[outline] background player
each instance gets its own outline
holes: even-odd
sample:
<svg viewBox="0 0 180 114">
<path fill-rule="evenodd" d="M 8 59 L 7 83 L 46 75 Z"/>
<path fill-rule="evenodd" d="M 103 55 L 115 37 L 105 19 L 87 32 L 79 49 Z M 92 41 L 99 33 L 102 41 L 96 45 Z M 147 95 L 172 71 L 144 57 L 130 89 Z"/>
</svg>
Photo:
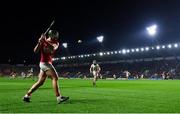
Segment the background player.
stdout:
<svg viewBox="0 0 180 114">
<path fill-rule="evenodd" d="M 126 70 L 127 71 L 124 71 L 126 79 L 128 80 L 130 75 L 132 74 L 130 72 Z"/>
<path fill-rule="evenodd" d="M 58 38 L 59 38 L 59 34 L 58 32 L 54 30 L 50 30 L 48 33 L 48 39 L 43 33 L 41 36 L 37 44 L 34 49 L 35 54 L 36 53 L 40 52 L 41 55 L 40 66 L 39 80 L 31 87 L 25 96 L 24 95 L 23 101 L 28 102 L 30 102 L 30 98 L 33 92 L 39 88 L 41 86 L 42 86 L 45 81 L 48 75 L 52 79 L 52 83 L 58 103 L 60 103 L 69 99 L 69 97 L 65 97 L 60 94 L 58 84 L 58 75 L 56 71 L 56 70 L 52 64 L 52 58 L 54 54 L 54 52 L 58 49 L 59 45 Z"/>
<path fill-rule="evenodd" d="M 97 64 L 96 60 L 93 60 L 93 63 L 90 68 L 90 73 L 93 74 L 93 78 L 94 76 L 93 81 L 93 86 L 96 86 L 96 82 L 98 77 L 100 74 L 101 69 L 99 65 L 100 64 Z"/>
<path fill-rule="evenodd" d="M 34 71 L 32 67 L 29 71 L 28 69 L 27 78 L 32 78 L 30 79 L 34 80 L 34 76 L 33 71 Z"/>
</svg>

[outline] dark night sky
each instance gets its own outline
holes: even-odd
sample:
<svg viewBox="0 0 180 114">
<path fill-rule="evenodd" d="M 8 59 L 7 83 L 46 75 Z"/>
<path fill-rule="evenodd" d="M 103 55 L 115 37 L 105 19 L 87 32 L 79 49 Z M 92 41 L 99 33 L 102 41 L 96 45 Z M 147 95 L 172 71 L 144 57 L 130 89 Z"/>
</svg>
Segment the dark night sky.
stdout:
<svg viewBox="0 0 180 114">
<path fill-rule="evenodd" d="M 53 19 L 55 19 L 55 24 L 52 29 L 57 29 L 61 34 L 60 38 L 60 42 L 68 42 L 69 46 L 68 51 L 61 48 L 57 52 L 56 56 L 72 55 L 77 54 L 98 52 L 102 50 L 112 50 L 120 49 L 125 48 L 138 47 L 158 43 L 172 43 L 180 41 L 180 0 L 59 0 L 53 1 L 39 3 L 31 1 L 32 2 L 11 2 L 11 5 L 8 3 L 1 4 L 7 8 L 1 8 L 1 37 L 0 48 L 2 49 L 0 63 L 7 63 L 10 57 L 12 63 L 21 63 L 25 59 L 29 63 L 38 63 L 39 55 L 35 55 L 33 52 L 33 49 L 41 33 L 45 31 Z M 156 37 L 157 39 L 156 41 L 152 41 L 149 36 L 146 35 L 145 30 L 146 27 L 154 23 L 158 25 L 158 33 Z M 96 42 L 96 36 L 104 34 L 105 40 L 103 44 L 103 49 L 101 45 Z M 76 41 L 80 39 L 84 42 L 79 46 Z"/>
</svg>

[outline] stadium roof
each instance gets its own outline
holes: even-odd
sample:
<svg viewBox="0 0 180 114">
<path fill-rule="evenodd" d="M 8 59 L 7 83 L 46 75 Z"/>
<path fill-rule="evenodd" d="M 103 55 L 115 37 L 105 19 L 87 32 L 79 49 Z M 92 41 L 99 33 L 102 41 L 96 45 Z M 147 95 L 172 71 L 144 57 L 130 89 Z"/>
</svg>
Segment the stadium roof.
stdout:
<svg viewBox="0 0 180 114">
<path fill-rule="evenodd" d="M 74 55 L 61 57 L 57 58 L 53 58 L 53 61 L 66 60 L 81 59 L 86 58 L 90 58 L 98 56 L 99 57 L 115 55 L 120 55 L 124 56 L 122 55 L 132 54 L 136 53 L 138 56 L 138 53 L 144 53 L 153 52 L 157 53 L 162 50 L 164 50 L 168 51 L 173 54 L 175 54 L 171 51 L 173 50 L 177 50 L 178 49 L 179 51 L 180 47 L 180 43 L 173 43 L 164 45 L 148 46 L 142 47 L 130 48 L 122 49 L 111 51 L 107 51 L 95 53 L 88 54 Z M 160 56 L 164 56 L 166 55 L 162 55 Z"/>
</svg>

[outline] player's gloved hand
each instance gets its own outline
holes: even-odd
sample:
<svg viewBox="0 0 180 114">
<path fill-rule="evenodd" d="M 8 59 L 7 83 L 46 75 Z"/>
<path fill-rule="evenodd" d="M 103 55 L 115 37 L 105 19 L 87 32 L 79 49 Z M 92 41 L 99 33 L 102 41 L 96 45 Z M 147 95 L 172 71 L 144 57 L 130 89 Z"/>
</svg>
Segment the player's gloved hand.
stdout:
<svg viewBox="0 0 180 114">
<path fill-rule="evenodd" d="M 43 34 L 42 34 L 38 41 L 39 44 L 40 42 L 40 44 L 44 42 L 46 38 L 47 37 Z"/>
</svg>

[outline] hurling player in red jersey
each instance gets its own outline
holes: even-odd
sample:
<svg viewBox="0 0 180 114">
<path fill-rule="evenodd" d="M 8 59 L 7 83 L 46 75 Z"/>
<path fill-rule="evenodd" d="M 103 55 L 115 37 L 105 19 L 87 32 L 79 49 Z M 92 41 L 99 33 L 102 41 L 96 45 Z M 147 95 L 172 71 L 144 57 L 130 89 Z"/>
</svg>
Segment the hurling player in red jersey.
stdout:
<svg viewBox="0 0 180 114">
<path fill-rule="evenodd" d="M 52 64 L 52 58 L 54 54 L 54 52 L 58 49 L 59 45 L 58 39 L 59 37 L 59 33 L 55 30 L 50 30 L 48 33 L 48 39 L 43 33 L 39 39 L 37 44 L 34 49 L 35 54 L 36 53 L 40 52 L 41 56 L 40 65 L 39 63 L 40 68 L 39 79 L 29 90 L 25 96 L 23 97 L 23 101 L 28 102 L 30 102 L 30 100 L 32 93 L 36 90 L 41 86 L 42 86 L 45 81 L 48 75 L 52 79 L 52 83 L 55 93 L 55 94 L 57 98 L 57 102 L 60 103 L 69 99 L 69 97 L 62 96 L 59 91 L 58 82 L 58 75 L 56 71 L 56 70 Z"/>
</svg>

